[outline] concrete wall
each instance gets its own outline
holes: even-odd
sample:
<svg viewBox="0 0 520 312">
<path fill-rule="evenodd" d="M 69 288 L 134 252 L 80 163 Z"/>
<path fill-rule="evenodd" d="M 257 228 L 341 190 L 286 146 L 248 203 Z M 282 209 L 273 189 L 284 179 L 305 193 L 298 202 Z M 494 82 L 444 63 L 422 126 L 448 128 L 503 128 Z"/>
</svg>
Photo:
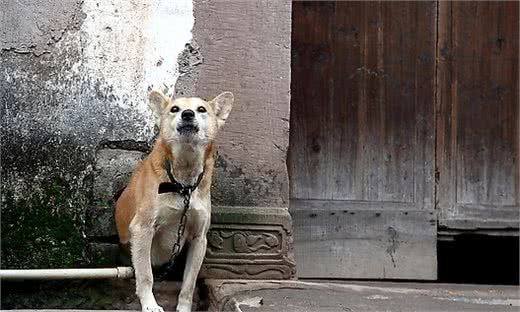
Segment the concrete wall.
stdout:
<svg viewBox="0 0 520 312">
<path fill-rule="evenodd" d="M 64 0 L 0 1 L 0 49 L 1 152 L 2 268 L 71 266 L 91 261 L 103 261 L 92 256 L 100 247 L 103 257 L 108 253 L 100 242 L 114 243 L 111 196 L 125 181 L 129 170 L 153 142 L 154 128 L 145 98 L 148 90 L 158 88 L 170 94 L 211 97 L 226 89 L 235 93 L 237 104 L 221 137 L 213 194 L 215 204 L 237 206 L 287 206 L 288 188 L 285 160 L 288 141 L 290 54 L 290 1 L 242 1 L 162 0 L 152 2 L 132 0 L 83 1 Z"/>
</svg>

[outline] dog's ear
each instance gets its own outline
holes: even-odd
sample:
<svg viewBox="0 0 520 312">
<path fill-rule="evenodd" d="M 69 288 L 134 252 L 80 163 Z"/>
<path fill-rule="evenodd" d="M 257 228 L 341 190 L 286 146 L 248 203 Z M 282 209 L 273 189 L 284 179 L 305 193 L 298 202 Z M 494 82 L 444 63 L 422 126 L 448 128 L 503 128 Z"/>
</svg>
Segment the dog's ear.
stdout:
<svg viewBox="0 0 520 312">
<path fill-rule="evenodd" d="M 151 108 L 157 121 L 158 122 L 163 111 L 168 104 L 169 103 L 168 98 L 159 91 L 154 90 L 150 92 L 149 97 L 149 105 Z"/>
<path fill-rule="evenodd" d="M 212 106 L 215 112 L 217 119 L 217 124 L 219 128 L 223 126 L 230 113 L 233 106 L 234 101 L 234 97 L 233 93 L 227 91 L 220 94 L 208 103 Z"/>
</svg>

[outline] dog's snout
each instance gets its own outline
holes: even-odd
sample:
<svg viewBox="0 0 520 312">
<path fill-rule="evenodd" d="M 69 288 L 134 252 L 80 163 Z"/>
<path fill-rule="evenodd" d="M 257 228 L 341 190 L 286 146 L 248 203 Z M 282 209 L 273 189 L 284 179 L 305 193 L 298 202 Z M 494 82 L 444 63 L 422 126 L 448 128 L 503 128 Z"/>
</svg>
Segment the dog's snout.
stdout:
<svg viewBox="0 0 520 312">
<path fill-rule="evenodd" d="M 187 109 L 182 112 L 181 116 L 184 121 L 189 121 L 193 120 L 193 119 L 195 115 L 194 111 L 189 109 Z"/>
</svg>

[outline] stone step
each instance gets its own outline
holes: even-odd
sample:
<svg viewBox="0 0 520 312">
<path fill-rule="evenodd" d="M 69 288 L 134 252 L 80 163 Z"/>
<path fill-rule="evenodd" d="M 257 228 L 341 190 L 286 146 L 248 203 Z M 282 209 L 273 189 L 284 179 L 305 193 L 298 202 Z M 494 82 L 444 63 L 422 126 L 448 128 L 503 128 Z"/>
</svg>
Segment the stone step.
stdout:
<svg viewBox="0 0 520 312">
<path fill-rule="evenodd" d="M 321 311 L 326 312 L 371 311 L 400 311 L 404 312 L 421 311 L 429 312 L 446 311 L 492 311 L 503 312 L 520 310 L 520 295 L 518 286 L 476 285 L 468 285 L 425 283 L 329 281 L 292 281 L 270 280 L 205 280 L 204 285 L 200 285 L 195 296 L 194 311 L 226 311 L 243 312 L 250 311 L 265 312 L 269 311 L 280 312 Z M 98 285 L 98 290 L 104 291 L 110 300 L 121 300 L 121 293 L 129 296 L 125 305 L 107 306 L 108 310 L 96 309 L 80 310 L 66 303 L 67 298 L 63 298 L 63 305 L 55 309 L 22 309 L 18 311 L 139 311 L 139 305 L 133 293 L 133 286 L 129 281 L 122 284 Z M 181 282 L 161 282 L 154 285 L 154 290 L 159 303 L 168 311 L 175 311 L 176 300 Z M 85 288 L 83 296 L 95 297 Z M 56 296 L 54 292 L 50 291 L 39 295 Z M 201 290 L 208 298 L 200 299 Z M 70 293 L 64 292 L 63 297 L 70 296 Z M 3 308 L 17 308 L 15 307 L 5 307 L 3 302 Z"/>
<path fill-rule="evenodd" d="M 209 301 L 213 310 L 243 312 L 250 311 L 265 312 L 269 311 L 278 312 L 282 311 L 287 312 L 316 311 L 324 312 L 369 311 L 399 311 L 403 312 L 422 311 L 428 312 L 449 311 L 490 311 L 503 312 L 520 310 L 519 286 L 460 285 L 452 284 L 420 283 L 360 282 L 339 282 L 335 283 L 328 281 L 311 282 L 307 281 L 244 281 L 222 280 L 206 280 L 210 297 Z"/>
<path fill-rule="evenodd" d="M 135 279 L 127 280 L 79 280 L 57 281 L 28 281 L 10 282 L 2 281 L 1 309 L 14 310 L 22 310 L 32 311 L 40 309 L 44 311 L 50 311 L 54 309 L 66 311 L 113 310 L 133 311 L 140 310 L 139 300 L 135 294 Z M 159 304 L 168 311 L 174 311 L 177 304 L 177 299 L 181 286 L 181 281 L 162 281 L 154 283 L 154 294 Z M 200 282 L 194 293 L 194 303 L 192 307 L 195 310 L 204 310 L 208 305 L 200 296 L 204 296 L 205 290 L 200 288 Z"/>
</svg>

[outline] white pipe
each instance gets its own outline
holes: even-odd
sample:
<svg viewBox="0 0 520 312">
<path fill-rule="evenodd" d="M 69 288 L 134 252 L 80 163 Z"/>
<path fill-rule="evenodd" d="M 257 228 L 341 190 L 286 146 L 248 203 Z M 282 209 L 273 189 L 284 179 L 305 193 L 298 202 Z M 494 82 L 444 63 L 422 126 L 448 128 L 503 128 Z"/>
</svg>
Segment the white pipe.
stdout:
<svg viewBox="0 0 520 312">
<path fill-rule="evenodd" d="M 48 280 L 77 279 L 127 279 L 133 277 L 134 272 L 132 267 L 119 267 L 115 268 L 95 268 L 73 269 L 42 269 L 0 270 L 0 280 L 23 280 L 27 279 Z"/>
</svg>

